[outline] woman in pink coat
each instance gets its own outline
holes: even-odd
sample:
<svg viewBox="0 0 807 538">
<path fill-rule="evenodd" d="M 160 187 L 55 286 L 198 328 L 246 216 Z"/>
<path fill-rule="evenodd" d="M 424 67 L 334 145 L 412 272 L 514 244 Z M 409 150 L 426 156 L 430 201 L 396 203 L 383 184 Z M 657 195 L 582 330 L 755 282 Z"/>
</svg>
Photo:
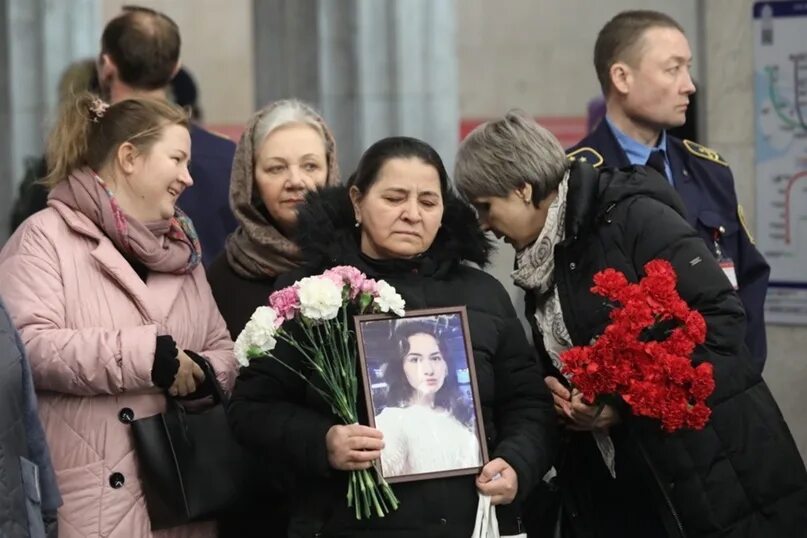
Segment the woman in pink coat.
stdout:
<svg viewBox="0 0 807 538">
<path fill-rule="evenodd" d="M 199 244 L 190 221 L 175 206 L 178 196 L 193 183 L 187 168 L 191 154 L 187 115 L 166 101 L 130 99 L 109 106 L 86 93 L 65 105 L 48 143 L 50 206 L 26 220 L 0 252 L 0 290 L 28 352 L 40 404 L 40 410 L 64 503 L 58 513 L 61 538 L 96 537 L 215 536 L 214 525 L 203 523 L 152 533 L 140 484 L 130 422 L 165 410 L 164 390 L 176 395 L 199 395 L 211 387 L 197 364 L 205 358 L 213 365 L 220 383 L 229 390 L 236 370 L 228 331 L 215 305 L 200 262 Z"/>
</svg>

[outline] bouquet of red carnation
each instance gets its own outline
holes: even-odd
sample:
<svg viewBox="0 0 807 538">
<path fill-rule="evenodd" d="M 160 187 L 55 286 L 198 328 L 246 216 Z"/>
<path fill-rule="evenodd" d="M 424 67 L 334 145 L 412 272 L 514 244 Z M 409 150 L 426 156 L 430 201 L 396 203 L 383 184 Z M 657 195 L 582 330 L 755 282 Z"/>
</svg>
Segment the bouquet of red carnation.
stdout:
<svg viewBox="0 0 807 538">
<path fill-rule="evenodd" d="M 562 371 L 591 405 L 599 396 L 618 395 L 631 407 L 634 414 L 660 419 L 664 431 L 672 432 L 682 428 L 702 429 L 708 421 L 711 411 L 704 401 L 714 390 L 713 368 L 710 363 L 692 364 L 691 357 L 695 346 L 705 342 L 706 324 L 700 312 L 689 308 L 676 291 L 676 275 L 670 263 L 664 260 L 654 260 L 644 265 L 646 276 L 638 283 L 630 283 L 622 272 L 608 268 L 596 274 L 591 291 L 618 304 L 610 313 L 611 323 L 592 345 L 574 347 L 561 355 Z"/>
</svg>

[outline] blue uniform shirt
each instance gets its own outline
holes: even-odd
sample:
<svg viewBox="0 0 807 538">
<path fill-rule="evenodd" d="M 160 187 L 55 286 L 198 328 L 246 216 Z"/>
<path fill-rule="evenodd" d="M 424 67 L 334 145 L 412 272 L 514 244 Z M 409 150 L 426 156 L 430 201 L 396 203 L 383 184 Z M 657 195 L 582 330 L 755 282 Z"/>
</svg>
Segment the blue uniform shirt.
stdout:
<svg viewBox="0 0 807 538">
<path fill-rule="evenodd" d="M 663 130 L 655 147 L 648 146 L 637 141 L 623 132 L 606 116 L 605 119 L 618 143 L 623 149 L 630 164 L 645 166 L 652 151 L 659 150 L 663 152 L 665 164 L 665 169 L 667 180 L 674 185 L 672 171 L 669 162 L 667 144 L 667 132 Z"/>
<path fill-rule="evenodd" d="M 666 156 L 670 181 L 686 206 L 688 222 L 699 234 L 716 257 L 728 258 L 734 263 L 738 285 L 738 293 L 745 307 L 747 322 L 746 341 L 758 372 L 762 371 L 767 353 L 766 335 L 764 321 L 764 303 L 767 290 L 770 270 L 769 266 L 755 246 L 745 224 L 742 209 L 738 204 L 732 172 L 727 163 L 714 151 L 689 140 L 681 140 L 665 134 L 667 150 Z M 594 166 L 624 167 L 631 166 L 632 162 L 607 121 L 602 121 L 596 129 L 567 152 L 570 158 L 581 158 Z"/>
</svg>

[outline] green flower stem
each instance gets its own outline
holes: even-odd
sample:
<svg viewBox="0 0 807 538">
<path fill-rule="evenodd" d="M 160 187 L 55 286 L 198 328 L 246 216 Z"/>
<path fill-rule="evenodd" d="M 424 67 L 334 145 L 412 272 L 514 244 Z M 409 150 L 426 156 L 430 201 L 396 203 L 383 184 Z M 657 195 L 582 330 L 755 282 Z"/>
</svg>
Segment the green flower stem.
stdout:
<svg viewBox="0 0 807 538">
<path fill-rule="evenodd" d="M 389 485 L 383 477 L 379 473 L 378 479 L 382 494 L 385 496 L 390 506 L 390 511 L 394 511 L 398 509 L 400 503 Z"/>
<path fill-rule="evenodd" d="M 331 407 L 334 413 L 346 424 L 357 424 L 358 385 L 355 333 L 349 329 L 347 307 L 343 305 L 338 318 L 324 322 L 302 319 L 300 325 L 303 338 L 295 339 L 287 331 L 279 331 L 277 338 L 287 343 L 301 354 L 302 361 L 321 381 L 321 385 L 315 384 L 310 380 L 312 373 L 305 369 L 297 370 L 274 356 L 273 358 L 284 367 L 311 386 Z M 350 472 L 346 498 L 348 508 L 352 508 L 357 520 L 375 516 L 382 517 L 399 507 L 399 502 L 377 466 L 373 469 Z"/>
<path fill-rule="evenodd" d="M 314 360 L 292 339 L 283 339 L 303 354 L 310 366 L 320 374 L 332 393 L 328 393 L 311 383 L 307 377 L 281 360 L 275 358 L 279 363 L 302 379 L 310 384 L 320 395 L 326 401 L 334 408 L 343 420 L 347 420 L 351 414 L 346 404 L 344 397 L 340 397 L 343 391 L 339 385 L 333 382 L 332 377 L 327 369 L 322 367 L 321 362 Z M 350 420 L 347 424 L 352 424 L 356 420 Z"/>
<path fill-rule="evenodd" d="M 352 355 L 349 346 L 350 334 L 347 315 L 347 309 L 345 306 L 342 310 L 342 323 L 339 327 L 341 333 L 340 336 L 342 355 L 347 367 L 353 367 L 353 371 L 355 374 L 355 360 L 350 360 L 355 357 L 355 351 Z M 353 375 L 348 377 L 349 385 L 349 394 L 354 395 L 354 401 L 357 393 L 357 377 Z"/>
<path fill-rule="evenodd" d="M 364 482 L 361 478 L 361 476 L 356 476 L 359 483 L 359 489 L 361 492 L 361 510 L 364 517 L 370 517 L 370 502 L 367 496 L 367 487 Z"/>
<path fill-rule="evenodd" d="M 358 488 L 355 473 L 351 472 L 350 475 L 350 483 L 349 490 L 352 490 L 353 496 L 353 504 L 355 516 L 357 520 L 361 520 L 360 503 L 358 497 Z M 349 507 L 351 506 L 350 501 L 347 506 Z"/>
<path fill-rule="evenodd" d="M 340 353 L 335 336 L 332 331 L 330 324 L 325 324 L 324 336 L 327 340 L 327 347 L 335 356 L 333 361 L 328 361 L 338 366 L 338 375 L 343 387 L 345 388 L 345 394 L 348 398 L 348 404 L 351 404 L 350 398 L 350 374 L 355 372 L 349 372 L 346 366 L 346 362 L 344 354 Z"/>
<path fill-rule="evenodd" d="M 380 493 L 372 479 L 368 470 L 362 470 L 362 478 L 367 486 L 370 498 L 372 501 L 375 512 L 378 517 L 384 517 L 385 511 L 382 507 L 379 501 Z"/>
<path fill-rule="evenodd" d="M 365 513 L 366 495 L 362 487 L 357 473 L 352 472 L 353 478 L 356 484 L 357 492 L 358 490 L 357 499 L 357 503 L 356 507 L 357 519 L 362 519 Z"/>
</svg>

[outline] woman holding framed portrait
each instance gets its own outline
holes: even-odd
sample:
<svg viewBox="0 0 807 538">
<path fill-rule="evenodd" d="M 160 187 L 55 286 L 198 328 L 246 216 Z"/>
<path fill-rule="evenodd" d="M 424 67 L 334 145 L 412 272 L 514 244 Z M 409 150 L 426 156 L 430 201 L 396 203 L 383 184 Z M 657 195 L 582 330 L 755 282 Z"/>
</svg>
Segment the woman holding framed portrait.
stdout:
<svg viewBox="0 0 807 538">
<path fill-rule="evenodd" d="M 340 264 L 354 266 L 371 278 L 386 280 L 406 300 L 406 310 L 465 306 L 479 395 L 480 415 L 485 427 L 484 449 L 490 453 L 490 461 L 476 463 L 468 474 L 393 484 L 400 507 L 382 518 L 358 520 L 345 501 L 348 471 L 370 468 L 386 447 L 383 433 L 366 425 L 341 425 L 316 389 L 280 363 L 301 371 L 303 358 L 280 341 L 272 354 L 280 360 L 256 360 L 241 370 L 231 402 L 230 417 L 235 434 L 246 444 L 265 453 L 291 476 L 288 486 L 292 504 L 289 536 L 370 536 L 374 537 L 471 536 L 481 491 L 498 507 L 501 534 L 521 533 L 519 506 L 524 494 L 548 471 L 555 449 L 555 430 L 551 399 L 542 381 L 543 374 L 505 290 L 496 279 L 462 261 L 485 265 L 491 246 L 478 226 L 473 210 L 450 192 L 447 173 L 437 152 L 419 139 L 396 137 L 380 140 L 365 152 L 347 185 L 308 194 L 307 203 L 300 207 L 296 240 L 306 260 L 305 268 L 279 278 L 277 289 Z M 364 414 L 360 404 L 360 424 L 368 424 L 373 417 Z"/>
</svg>

